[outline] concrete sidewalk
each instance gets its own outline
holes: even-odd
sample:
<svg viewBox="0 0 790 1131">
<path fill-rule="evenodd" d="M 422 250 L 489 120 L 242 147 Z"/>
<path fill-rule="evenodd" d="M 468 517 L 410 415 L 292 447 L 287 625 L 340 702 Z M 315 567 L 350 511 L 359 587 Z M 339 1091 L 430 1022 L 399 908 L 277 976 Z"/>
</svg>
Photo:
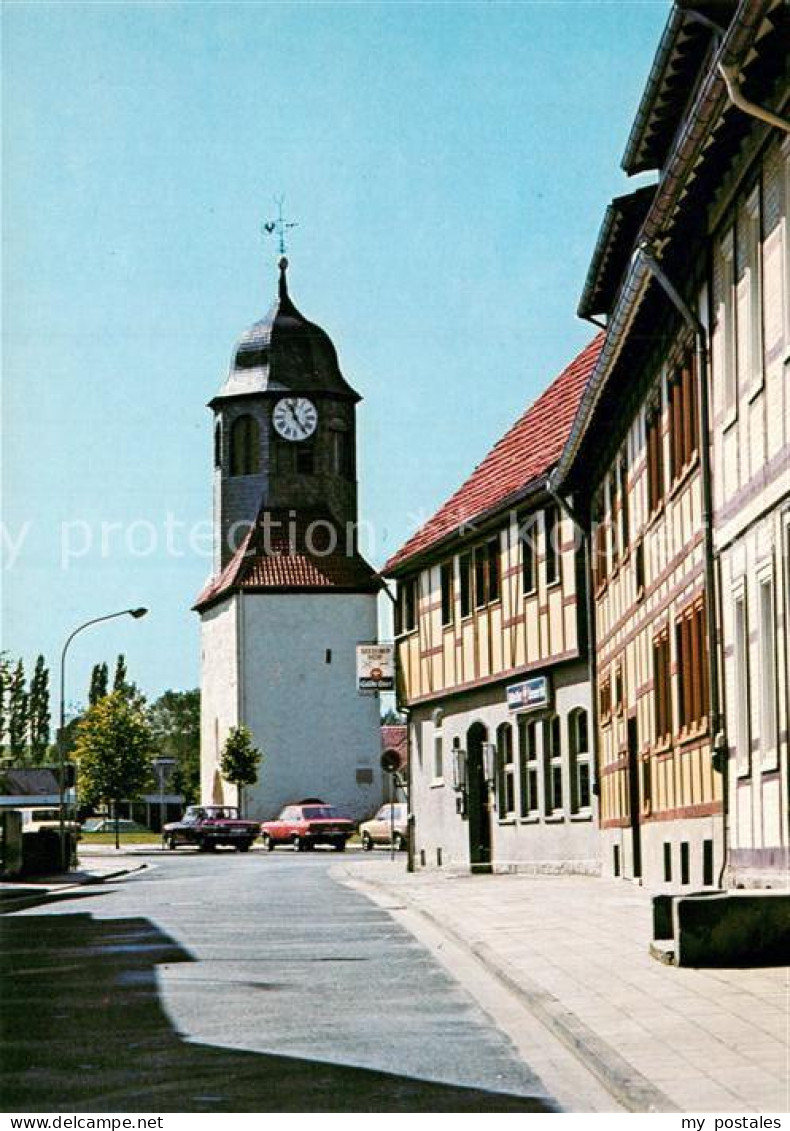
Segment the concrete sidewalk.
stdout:
<svg viewBox="0 0 790 1131">
<path fill-rule="evenodd" d="M 505 875 L 477 876 L 430 872 L 406 875 L 402 861 L 382 860 L 345 863 L 336 870 L 357 886 L 387 895 L 415 910 L 452 941 L 467 948 L 508 990 L 591 1070 L 618 1101 L 630 1110 L 774 1113 L 790 1111 L 790 968 L 720 969 L 700 970 L 665 966 L 648 956 L 652 911 L 648 894 L 635 886 L 590 877 Z"/>
<path fill-rule="evenodd" d="M 0 913 L 6 914 L 41 904 L 68 894 L 78 888 L 119 879 L 144 869 L 147 865 L 141 861 L 135 862 L 102 856 L 80 856 L 78 868 L 67 873 L 40 877 L 23 877 L 18 880 L 0 882 Z"/>
</svg>

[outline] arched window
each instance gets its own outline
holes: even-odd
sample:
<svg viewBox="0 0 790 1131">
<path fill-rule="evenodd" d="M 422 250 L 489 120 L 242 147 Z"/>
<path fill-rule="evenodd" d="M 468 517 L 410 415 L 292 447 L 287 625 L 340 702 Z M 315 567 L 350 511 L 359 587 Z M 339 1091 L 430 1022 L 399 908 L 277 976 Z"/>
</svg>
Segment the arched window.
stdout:
<svg viewBox="0 0 790 1131">
<path fill-rule="evenodd" d="M 259 425 L 253 416 L 246 414 L 238 417 L 234 422 L 231 429 L 230 446 L 230 475 L 237 476 L 256 474 L 259 469 Z"/>
<path fill-rule="evenodd" d="M 568 718 L 571 801 L 572 812 L 576 813 L 591 808 L 590 750 L 588 712 L 582 708 L 576 708 L 570 712 Z"/>
<path fill-rule="evenodd" d="M 214 464 L 215 468 L 221 468 L 222 464 L 222 425 L 220 420 L 217 420 L 214 431 Z"/>
<path fill-rule="evenodd" d="M 499 816 L 502 820 L 515 815 L 515 785 L 513 739 L 512 726 L 508 723 L 503 723 L 497 730 L 497 798 Z"/>
<path fill-rule="evenodd" d="M 434 727 L 434 746 L 433 777 L 434 781 L 442 780 L 444 775 L 442 726 L 443 716 L 443 711 L 438 707 L 432 714 L 432 719 Z"/>
<path fill-rule="evenodd" d="M 561 730 L 560 717 L 555 714 L 544 721 L 544 781 L 545 813 L 550 814 L 562 811 L 563 801 Z"/>
</svg>

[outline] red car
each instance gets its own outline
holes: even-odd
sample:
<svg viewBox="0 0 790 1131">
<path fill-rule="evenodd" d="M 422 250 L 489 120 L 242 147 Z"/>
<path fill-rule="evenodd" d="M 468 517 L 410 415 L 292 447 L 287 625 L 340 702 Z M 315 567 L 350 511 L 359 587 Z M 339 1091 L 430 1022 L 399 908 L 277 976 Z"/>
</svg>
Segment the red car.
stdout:
<svg viewBox="0 0 790 1131">
<path fill-rule="evenodd" d="M 286 806 L 276 820 L 261 823 L 261 832 L 266 848 L 271 851 L 278 846 L 290 845 L 297 851 L 311 850 L 318 844 L 329 844 L 338 851 L 344 851 L 348 839 L 355 831 L 355 823 L 340 814 L 338 810 L 318 799 L 306 799 L 298 803 Z"/>
</svg>

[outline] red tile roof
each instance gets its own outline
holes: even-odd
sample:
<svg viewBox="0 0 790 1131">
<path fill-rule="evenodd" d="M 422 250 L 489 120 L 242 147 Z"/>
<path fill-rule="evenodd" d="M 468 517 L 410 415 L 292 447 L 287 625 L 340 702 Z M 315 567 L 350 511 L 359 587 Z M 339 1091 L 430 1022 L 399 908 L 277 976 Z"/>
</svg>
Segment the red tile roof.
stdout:
<svg viewBox="0 0 790 1131">
<path fill-rule="evenodd" d="M 538 481 L 549 472 L 559 459 L 568 436 L 584 389 L 603 345 L 604 335 L 599 333 L 573 360 L 498 442 L 464 483 L 425 525 L 421 527 L 385 565 L 383 573 L 399 570 L 408 562 L 455 532 L 463 533 L 463 528 L 512 500 L 527 486 Z"/>
<path fill-rule="evenodd" d="M 293 591 L 338 590 L 348 592 L 377 592 L 382 586 L 371 566 L 356 552 L 346 553 L 341 534 L 328 513 L 321 511 L 303 512 L 264 509 L 260 513 L 256 524 L 247 534 L 239 549 L 219 576 L 211 580 L 197 598 L 194 607 L 199 611 L 239 590 L 270 591 Z"/>
</svg>

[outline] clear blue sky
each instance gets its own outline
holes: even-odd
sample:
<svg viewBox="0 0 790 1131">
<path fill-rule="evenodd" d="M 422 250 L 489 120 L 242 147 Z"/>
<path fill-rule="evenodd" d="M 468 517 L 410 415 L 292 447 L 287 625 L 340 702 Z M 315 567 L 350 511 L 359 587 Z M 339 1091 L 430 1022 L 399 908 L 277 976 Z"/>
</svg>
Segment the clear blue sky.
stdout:
<svg viewBox="0 0 790 1131">
<path fill-rule="evenodd" d="M 63 636 L 82 619 L 129 605 L 147 604 L 152 615 L 90 630 L 75 644 L 68 698 L 83 699 L 91 663 L 126 651 L 131 674 L 149 694 L 198 684 L 199 624 L 189 607 L 209 571 L 209 558 L 188 545 L 187 533 L 210 517 L 210 415 L 204 405 L 220 385 L 236 336 L 267 309 L 274 295 L 276 250 L 258 235 L 280 192 L 298 225 L 290 246 L 292 295 L 302 311 L 332 334 L 346 378 L 365 396 L 359 412 L 361 509 L 377 532 L 369 555 L 378 566 L 471 470 L 494 441 L 593 332 L 574 313 L 604 208 L 628 184 L 618 164 L 669 7 L 665 0 L 521 3 L 12 3 L 3 5 L 4 372 L 2 646 L 29 662 L 42 650 L 54 668 Z M 72 556 L 62 567 L 64 536 Z"/>
</svg>

